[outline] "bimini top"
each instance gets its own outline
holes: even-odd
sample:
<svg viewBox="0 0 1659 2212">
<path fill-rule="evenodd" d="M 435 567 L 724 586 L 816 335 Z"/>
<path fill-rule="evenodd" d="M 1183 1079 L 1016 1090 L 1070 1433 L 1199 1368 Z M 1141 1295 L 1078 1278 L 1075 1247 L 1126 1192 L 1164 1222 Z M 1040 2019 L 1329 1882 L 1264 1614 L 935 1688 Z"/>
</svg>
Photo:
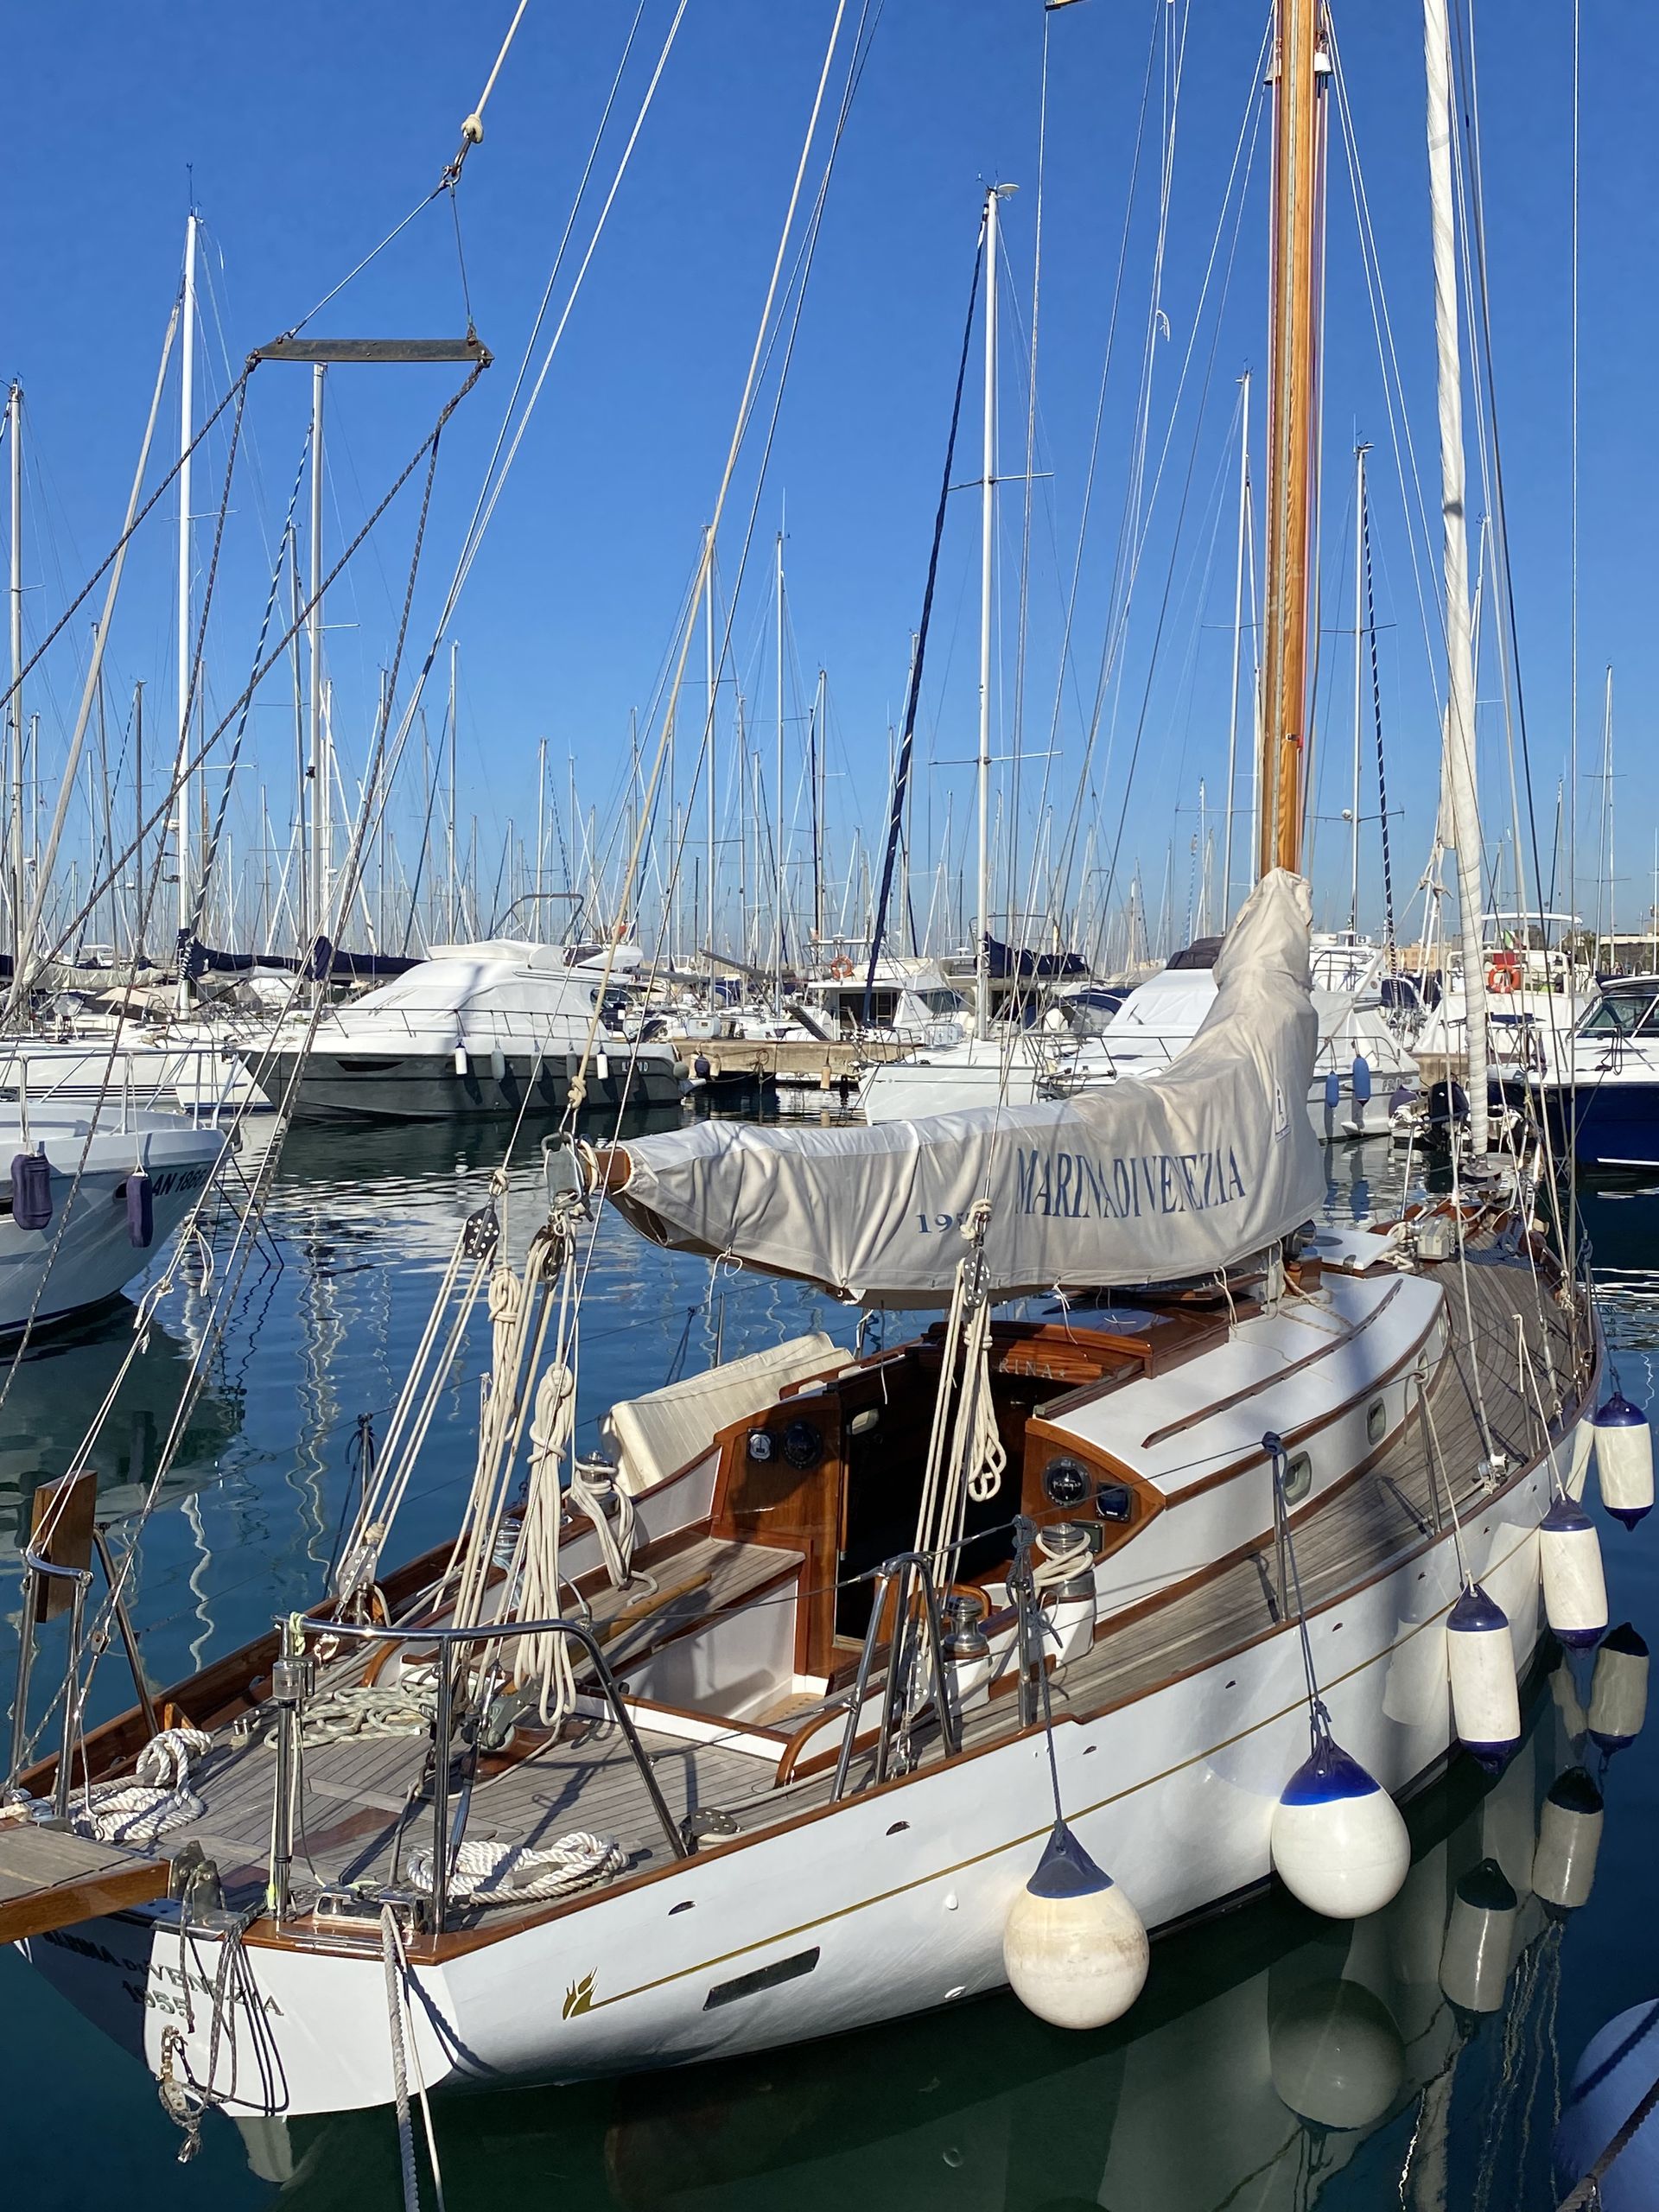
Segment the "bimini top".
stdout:
<svg viewBox="0 0 1659 2212">
<path fill-rule="evenodd" d="M 1125 1081 L 1053 1104 L 978 1109 L 856 1129 L 791 1129 L 709 1122 L 619 1147 L 606 1169 L 610 1197 L 632 1224 L 653 1241 L 804 1279 L 862 1303 L 917 1307 L 948 1301 L 964 1246 L 960 1231 L 977 1201 L 989 1202 L 984 1252 L 994 1296 L 1176 1280 L 1221 1269 L 1293 1230 L 1316 1211 L 1325 1188 L 1320 1154 L 1305 1107 L 1316 1050 L 1316 1024 L 1309 994 L 1309 893 L 1302 880 L 1277 870 L 1264 879 L 1236 918 L 1216 963 L 1217 998 L 1194 1041 L 1156 1076 Z"/>
</svg>

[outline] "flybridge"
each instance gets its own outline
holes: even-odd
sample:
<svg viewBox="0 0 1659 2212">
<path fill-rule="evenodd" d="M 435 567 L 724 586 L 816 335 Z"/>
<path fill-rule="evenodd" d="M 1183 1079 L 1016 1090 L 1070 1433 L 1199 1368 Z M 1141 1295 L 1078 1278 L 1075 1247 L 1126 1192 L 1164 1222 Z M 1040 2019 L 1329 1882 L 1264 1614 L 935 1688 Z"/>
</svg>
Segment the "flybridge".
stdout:
<svg viewBox="0 0 1659 2212">
<path fill-rule="evenodd" d="M 1015 1209 L 1023 1215 L 1084 1219 L 1124 1219 L 1206 1211 L 1248 1197 L 1248 1189 L 1231 1147 L 1179 1154 L 1122 1154 L 1096 1159 L 1081 1151 L 1046 1152 L 1033 1147 L 1021 1149 L 1016 1158 Z"/>
</svg>

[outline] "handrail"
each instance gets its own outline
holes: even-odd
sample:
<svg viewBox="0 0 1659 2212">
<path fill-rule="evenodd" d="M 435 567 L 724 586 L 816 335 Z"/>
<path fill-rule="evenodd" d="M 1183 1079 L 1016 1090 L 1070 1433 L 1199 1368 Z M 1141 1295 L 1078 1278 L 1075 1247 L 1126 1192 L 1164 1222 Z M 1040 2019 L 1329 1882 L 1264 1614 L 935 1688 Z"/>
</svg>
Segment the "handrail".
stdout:
<svg viewBox="0 0 1659 2212">
<path fill-rule="evenodd" d="M 448 1656 L 451 1647 L 543 1635 L 563 1635 L 577 1642 L 588 1656 L 613 1714 L 626 1742 L 674 1858 L 683 1860 L 694 1855 L 668 1808 L 613 1675 L 594 1635 L 582 1624 L 557 1618 L 525 1623 L 499 1620 L 474 1626 L 410 1628 L 347 1623 L 302 1615 L 296 1624 L 298 1631 L 372 1643 L 425 1643 L 440 1648 L 434 1733 L 434 1841 L 432 1893 L 434 1932 L 442 1933 L 448 1898 L 449 1865 L 456 1840 L 448 1835 L 448 1780 L 453 1688 Z M 289 1617 L 278 1616 L 278 1628 L 285 1626 Z"/>
</svg>

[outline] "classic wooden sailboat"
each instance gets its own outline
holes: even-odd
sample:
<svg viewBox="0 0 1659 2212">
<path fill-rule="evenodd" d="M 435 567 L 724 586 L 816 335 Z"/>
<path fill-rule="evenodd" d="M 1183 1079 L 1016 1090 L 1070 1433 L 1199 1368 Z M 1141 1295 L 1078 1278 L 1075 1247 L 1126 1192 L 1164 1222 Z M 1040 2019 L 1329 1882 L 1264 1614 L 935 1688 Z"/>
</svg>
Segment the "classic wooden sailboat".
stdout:
<svg viewBox="0 0 1659 2212">
<path fill-rule="evenodd" d="M 1350 1917 L 1387 1902 L 1407 1872 L 1395 1797 L 1437 1771 L 1461 1739 L 1497 1761 L 1520 1732 L 1516 1686 L 1545 1629 L 1594 1637 L 1596 1575 L 1575 1509 L 1602 1358 L 1592 1311 L 1506 1176 L 1395 1221 L 1311 1235 L 1324 1177 L 1301 1101 L 1315 1046 L 1300 848 L 1312 493 L 1313 288 L 1322 23 L 1318 0 L 1282 0 L 1276 81 L 1273 477 L 1262 877 L 1220 956 L 1214 1012 L 1166 1074 L 1066 1103 L 964 1113 L 914 1127 L 795 1131 L 705 1126 L 595 1152 L 549 1149 L 550 1215 L 516 1273 L 491 1206 L 461 1236 L 338 1569 L 315 1609 L 104 1727 L 79 1733 L 75 1695 L 57 1755 L 12 1766 L 27 1799 L 0 1833 L 0 1932 L 156 2071 L 168 2108 L 192 2128 L 209 2103 L 249 2122 L 404 2099 L 409 2087 L 588 2077 L 808 2038 L 963 1999 L 1007 1980 L 1046 2018 L 1084 2024 L 1133 2002 L 1154 1934 L 1282 1878 L 1316 1910 Z M 916 1340 L 861 1357 L 814 1335 L 614 1406 L 598 1462 L 573 1452 L 582 1251 L 601 1193 L 658 1242 L 812 1280 L 865 1305 L 945 1312 Z M 390 1571 L 386 1548 L 467 1312 L 487 1293 L 495 1343 L 472 1499 L 454 1541 Z M 42 1589 L 76 1577 L 67 1504 L 40 1522 L 28 1560 Z M 992 1314 L 1014 1299 L 1050 1301 L 1036 1318 Z M 1603 1470 L 1641 1457 L 1621 1427 Z"/>
</svg>

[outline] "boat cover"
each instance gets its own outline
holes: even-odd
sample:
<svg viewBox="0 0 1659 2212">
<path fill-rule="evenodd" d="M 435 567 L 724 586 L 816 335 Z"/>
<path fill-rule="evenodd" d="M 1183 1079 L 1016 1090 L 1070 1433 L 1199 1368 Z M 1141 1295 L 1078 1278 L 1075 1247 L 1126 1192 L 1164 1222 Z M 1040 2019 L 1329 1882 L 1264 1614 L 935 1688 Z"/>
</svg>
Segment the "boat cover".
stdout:
<svg viewBox="0 0 1659 2212">
<path fill-rule="evenodd" d="M 727 1257 L 774 1274 L 810 1280 L 859 1303 L 915 1307 L 948 1302 L 964 1246 L 961 1231 L 977 1200 L 989 1202 L 984 1253 L 993 1296 L 1175 1281 L 1211 1273 L 1258 1250 L 1309 1219 L 1325 1194 L 1320 1149 L 1305 1108 L 1318 1041 L 1309 980 L 1310 898 L 1302 879 L 1275 870 L 1258 886 L 1230 931 L 1216 964 L 1217 999 L 1193 1040 L 1164 1069 L 1051 1103 L 973 1109 L 861 1128 L 803 1129 L 710 1122 L 626 1144 L 626 1183 L 609 1176 L 612 1199 L 639 1230 L 665 1247 Z"/>
</svg>

